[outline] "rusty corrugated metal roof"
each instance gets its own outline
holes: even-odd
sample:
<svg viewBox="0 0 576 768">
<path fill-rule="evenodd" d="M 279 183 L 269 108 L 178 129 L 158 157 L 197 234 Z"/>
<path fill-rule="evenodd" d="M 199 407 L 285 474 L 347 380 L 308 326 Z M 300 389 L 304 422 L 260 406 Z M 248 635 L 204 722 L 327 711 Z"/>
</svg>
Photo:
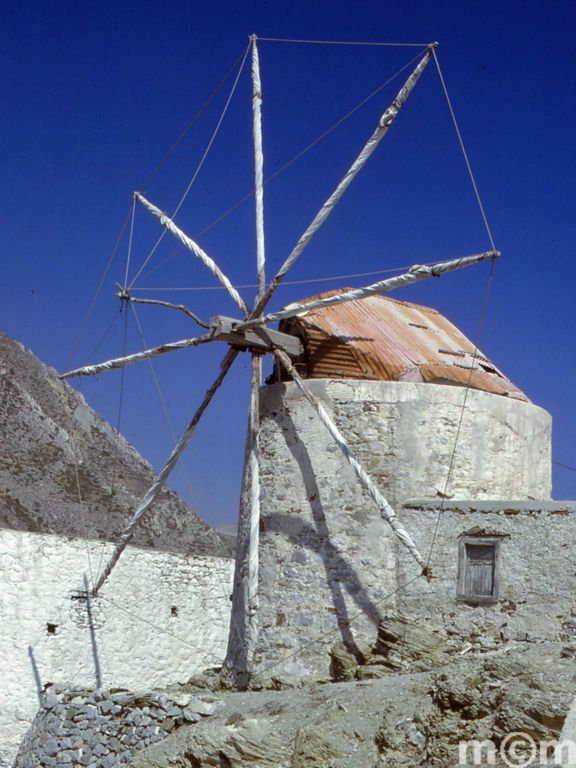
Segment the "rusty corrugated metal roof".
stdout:
<svg viewBox="0 0 576 768">
<path fill-rule="evenodd" d="M 297 367 L 308 378 L 341 378 L 398 381 L 415 381 L 465 386 L 526 401 L 529 399 L 485 357 L 474 346 L 454 325 L 434 309 L 381 296 L 372 297 L 314 310 L 307 314 L 281 321 L 279 330 L 300 336 L 305 348 L 305 360 Z M 311 297 L 305 301 L 332 295 L 345 289 Z"/>
</svg>

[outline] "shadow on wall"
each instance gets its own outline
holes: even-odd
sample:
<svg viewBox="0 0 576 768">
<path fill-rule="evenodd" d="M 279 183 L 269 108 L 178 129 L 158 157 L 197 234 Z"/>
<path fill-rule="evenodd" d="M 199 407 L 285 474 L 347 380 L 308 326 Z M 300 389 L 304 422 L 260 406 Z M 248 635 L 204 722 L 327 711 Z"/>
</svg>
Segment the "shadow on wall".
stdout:
<svg viewBox="0 0 576 768">
<path fill-rule="evenodd" d="M 356 656 L 360 656 L 360 650 L 357 645 L 350 627 L 350 618 L 344 596 L 344 589 L 359 608 L 377 628 L 381 620 L 381 615 L 375 603 L 370 597 L 357 573 L 340 549 L 331 541 L 330 534 L 319 488 L 310 456 L 305 444 L 301 441 L 294 423 L 286 410 L 285 415 L 290 428 L 284 434 L 288 448 L 299 466 L 315 527 L 303 522 L 298 533 L 286 533 L 291 530 L 289 523 L 294 521 L 287 515 L 273 514 L 266 520 L 266 530 L 283 534 L 287 540 L 320 556 L 324 566 L 326 581 L 330 591 L 342 640 L 350 651 Z"/>
<path fill-rule="evenodd" d="M 92 610 L 92 598 L 90 592 L 87 575 L 85 573 L 83 578 L 84 590 L 72 595 L 72 599 L 76 601 L 81 605 L 85 606 L 86 620 L 86 625 L 88 629 L 94 667 L 94 687 L 98 689 L 102 688 L 102 674 L 97 642 L 96 633 Z M 52 683 L 43 683 L 40 672 L 34 653 L 34 648 L 28 645 L 28 653 L 37 694 L 40 706 L 44 706 L 44 700 L 46 687 Z M 53 624 L 48 624 L 48 633 L 53 635 L 56 631 L 57 625 Z"/>
<path fill-rule="evenodd" d="M 95 680 L 95 688 L 102 688 L 102 680 L 101 669 L 96 638 L 95 626 L 94 624 L 92 610 L 92 599 L 89 587 L 87 575 L 84 573 L 84 595 L 80 598 L 85 600 L 86 608 L 86 612 L 92 652 L 94 664 Z"/>
<path fill-rule="evenodd" d="M 40 707 L 43 703 L 43 692 L 44 692 L 42 683 L 37 663 L 34 654 L 34 650 L 32 646 L 28 646 L 28 655 L 30 659 L 31 666 L 38 699 Z"/>
</svg>

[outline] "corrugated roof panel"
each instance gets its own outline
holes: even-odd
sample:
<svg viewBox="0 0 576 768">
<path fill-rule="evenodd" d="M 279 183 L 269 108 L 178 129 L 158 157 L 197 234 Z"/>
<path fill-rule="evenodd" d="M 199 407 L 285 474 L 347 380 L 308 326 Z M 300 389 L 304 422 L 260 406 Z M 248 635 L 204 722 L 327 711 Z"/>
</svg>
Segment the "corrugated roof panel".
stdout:
<svg viewBox="0 0 576 768">
<path fill-rule="evenodd" d="M 280 331 L 297 335 L 302 339 L 306 352 L 305 366 L 307 378 L 347 378 L 400 381 L 404 379 L 466 386 L 527 401 L 527 397 L 495 367 L 453 324 L 434 309 L 381 296 L 373 296 L 365 299 L 313 310 L 307 314 L 285 320 L 280 323 Z M 342 289 L 311 297 L 309 300 L 340 293 Z"/>
</svg>

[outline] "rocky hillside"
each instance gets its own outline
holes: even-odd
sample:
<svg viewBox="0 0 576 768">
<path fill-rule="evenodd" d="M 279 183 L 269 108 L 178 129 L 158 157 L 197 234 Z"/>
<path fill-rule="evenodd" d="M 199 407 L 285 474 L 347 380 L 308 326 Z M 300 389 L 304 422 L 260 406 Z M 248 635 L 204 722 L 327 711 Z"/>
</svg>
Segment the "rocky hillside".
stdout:
<svg viewBox="0 0 576 768">
<path fill-rule="evenodd" d="M 89 408 L 82 396 L 58 378 L 56 372 L 45 365 L 20 344 L 0 332 L 0 437 L 2 444 L 0 455 L 0 526 L 14 529 L 115 541 L 154 477 L 153 469 L 126 440 Z M 136 532 L 132 543 L 136 545 L 190 554 L 231 556 L 231 544 L 207 525 L 170 490 L 165 489 Z"/>
</svg>

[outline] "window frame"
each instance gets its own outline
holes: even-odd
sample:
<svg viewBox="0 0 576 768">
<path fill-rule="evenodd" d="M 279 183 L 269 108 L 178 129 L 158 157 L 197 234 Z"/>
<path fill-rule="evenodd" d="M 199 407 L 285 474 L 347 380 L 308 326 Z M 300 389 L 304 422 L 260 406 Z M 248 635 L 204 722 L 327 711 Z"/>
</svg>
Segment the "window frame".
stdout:
<svg viewBox="0 0 576 768">
<path fill-rule="evenodd" d="M 462 535 L 459 540 L 457 584 L 457 593 L 456 598 L 458 602 L 476 605 L 488 605 L 497 603 L 499 599 L 499 571 L 500 549 L 501 537 L 494 536 L 472 535 Z M 469 594 L 466 591 L 466 587 L 469 558 L 467 551 L 467 545 L 492 547 L 494 552 L 494 566 L 492 586 L 492 591 L 491 595 Z"/>
</svg>

